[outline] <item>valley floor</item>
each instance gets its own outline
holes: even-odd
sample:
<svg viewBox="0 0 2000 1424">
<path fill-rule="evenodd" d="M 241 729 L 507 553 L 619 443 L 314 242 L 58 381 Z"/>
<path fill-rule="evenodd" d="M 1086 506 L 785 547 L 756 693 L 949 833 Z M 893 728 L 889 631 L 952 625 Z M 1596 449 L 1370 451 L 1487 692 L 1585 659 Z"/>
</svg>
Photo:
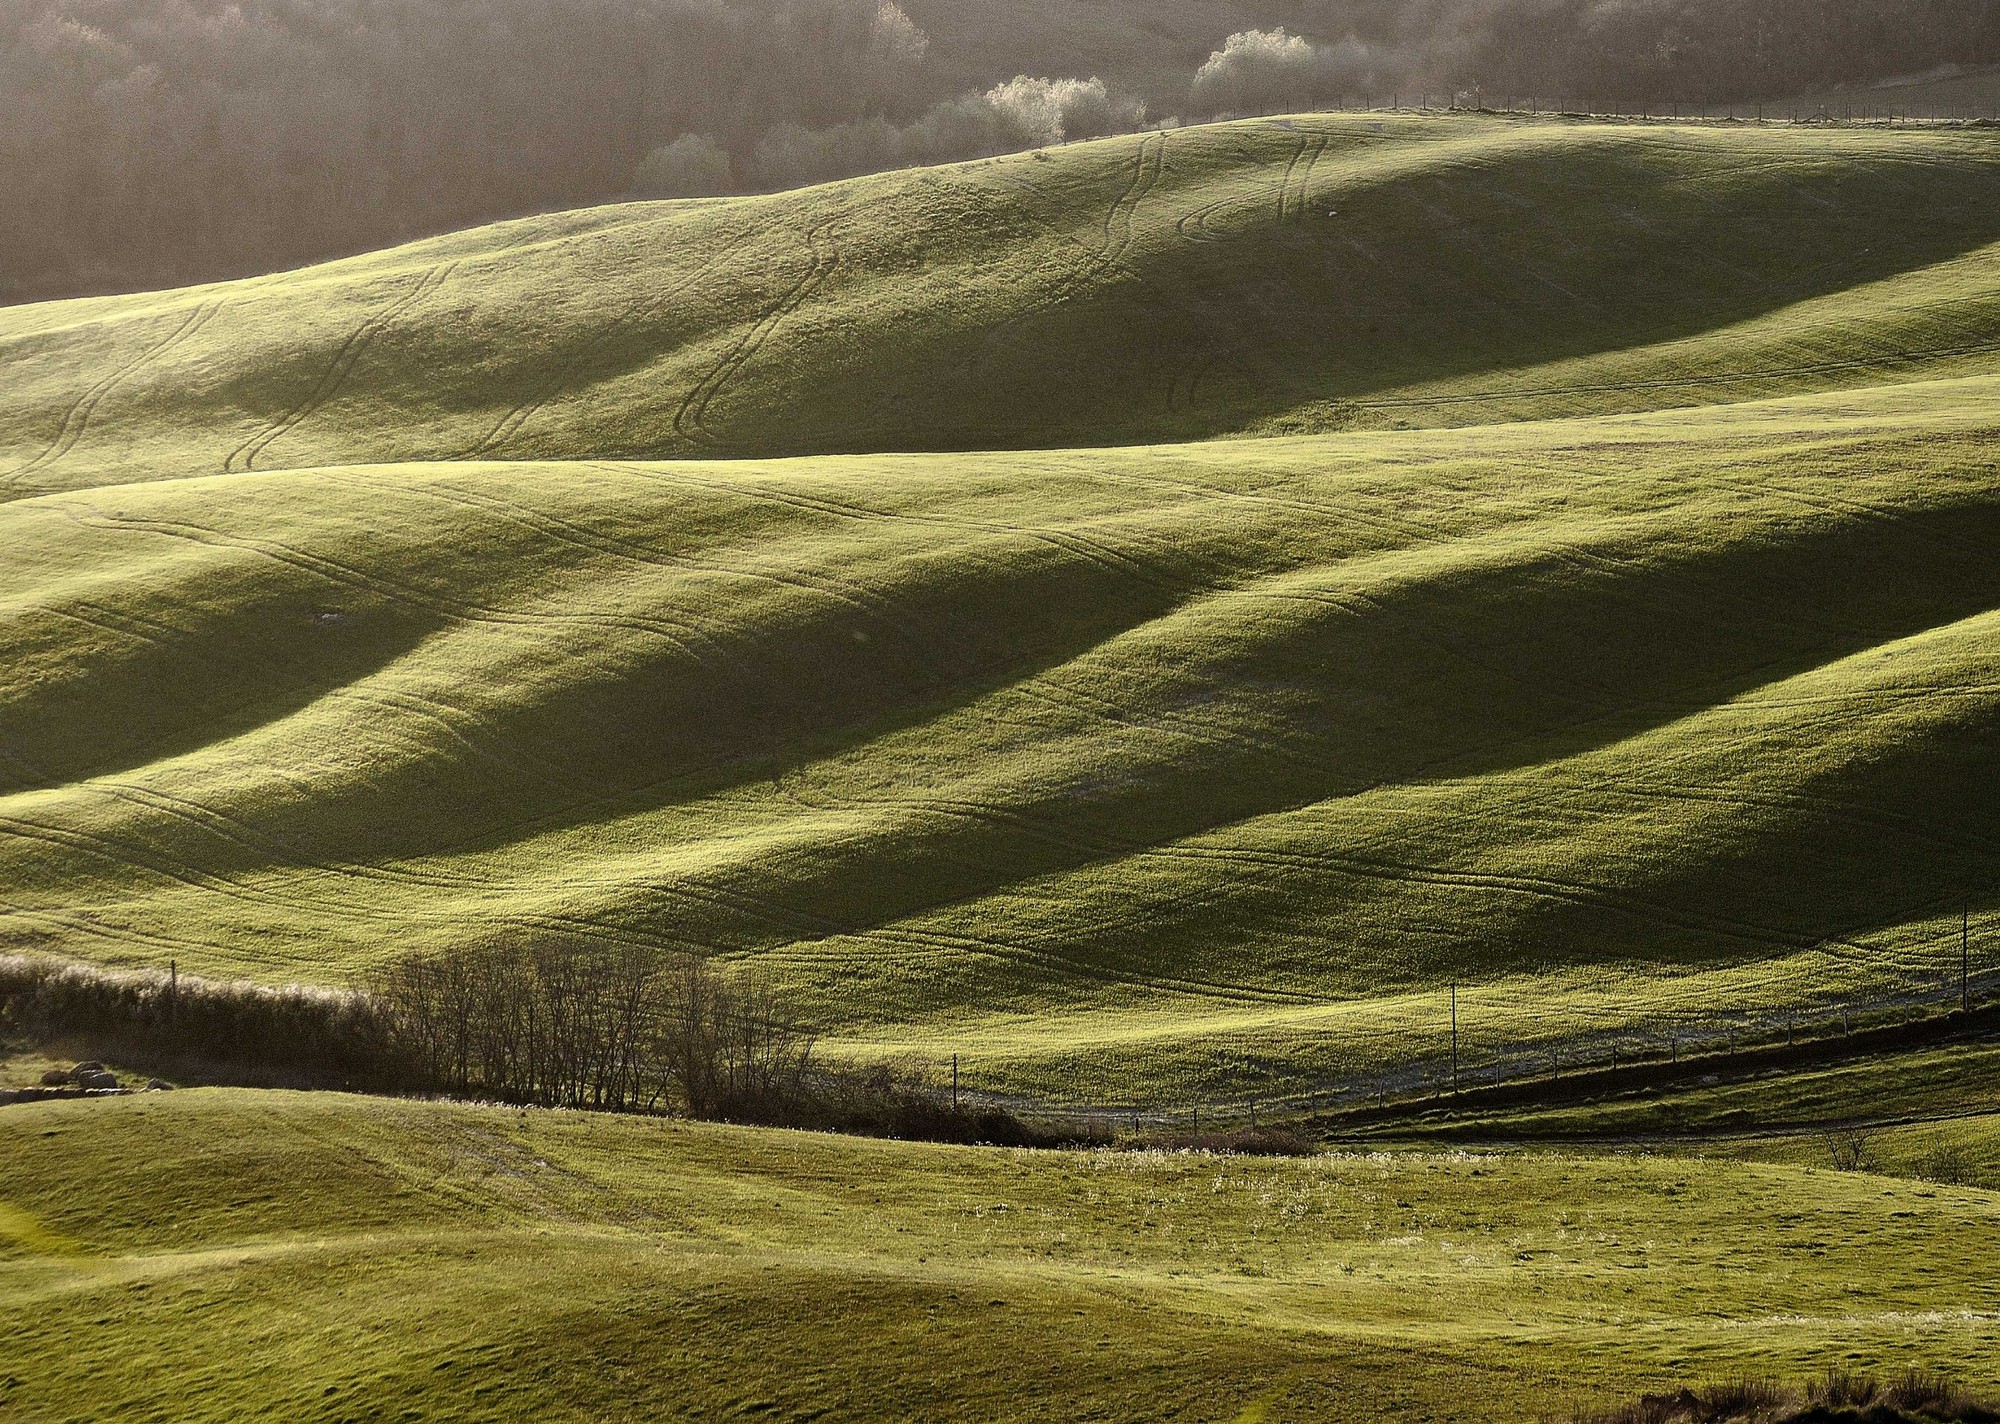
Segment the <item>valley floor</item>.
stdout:
<svg viewBox="0 0 2000 1424">
<path fill-rule="evenodd" d="M 0 1110 L 0 1411 L 11 1420 L 717 1419 L 838 1420 L 1523 1420 L 1559 1416 L 1572 1402 L 1707 1378 L 1926 1364 L 1983 1389 L 2000 1383 L 2000 1209 L 1995 1192 L 1782 1162 L 1573 1151 L 1402 1150 L 1271 1161 L 1186 1153 L 1032 1152 L 930 1146 L 570 1113 L 237 1090 L 197 1090 Z M 2000 1117 L 1959 1128 L 1988 1143 L 2000 1137 Z"/>
</svg>

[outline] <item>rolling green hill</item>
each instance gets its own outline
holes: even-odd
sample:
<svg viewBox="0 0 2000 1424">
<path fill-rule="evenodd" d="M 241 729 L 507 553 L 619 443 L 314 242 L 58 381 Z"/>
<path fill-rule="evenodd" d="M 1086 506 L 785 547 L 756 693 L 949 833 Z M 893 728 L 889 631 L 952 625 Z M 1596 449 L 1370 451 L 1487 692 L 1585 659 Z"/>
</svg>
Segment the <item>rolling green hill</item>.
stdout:
<svg viewBox="0 0 2000 1424">
<path fill-rule="evenodd" d="M 1448 982 L 1467 984 L 1468 1030 L 1491 1041 L 1933 986 L 1954 956 L 1961 907 L 1989 934 L 2000 848 L 2000 475 L 1991 447 L 2000 416 L 2000 150 L 1988 136 L 1304 116 L 1173 132 L 764 198 L 626 207 L 529 220 L 218 288 L 0 310 L 0 667 L 0 933 L 8 946 L 274 980 L 344 981 L 388 955 L 516 926 L 691 947 L 769 969 L 845 1050 L 961 1054 L 975 1082 L 1100 1101 L 1372 1071 L 1436 1051 Z"/>
<path fill-rule="evenodd" d="M 1961 887 L 1992 883 L 1996 475 L 1983 457 L 2000 387 L 1973 382 L 1725 410 L 1412 436 L 1252 442 L 1069 456 L 871 457 L 778 464 L 411 465 L 210 477 L 35 498 L 0 508 L 7 646 L 6 926 L 16 942 L 122 961 L 336 981 L 388 953 L 514 925 L 580 927 L 763 962 L 809 996 L 822 1023 L 1036 1078 L 1082 1050 L 1109 1074 L 1360 1064 L 1435 1032 L 1443 980 L 1486 980 L 1485 1019 L 1655 1013 L 1664 1005 L 1855 993 L 1920 978 L 1953 948 Z"/>
<path fill-rule="evenodd" d="M 1118 139 L 763 198 L 623 206 L 508 223 L 291 274 L 172 293 L 0 309 L 0 487 L 16 494 L 213 472 L 408 460 L 747 455 L 1146 443 L 1235 432 L 1445 424 L 1660 408 L 1988 369 L 2000 327 L 2000 134 L 1820 132 L 1352 115 L 1258 121 Z"/>
<path fill-rule="evenodd" d="M 17 1420 L 432 1420 L 871 1419 L 1304 1421 L 1561 1418 L 1566 1407 L 1704 1379 L 1928 1366 L 1985 1389 L 2000 1381 L 1989 1261 L 2000 1248 L 1991 1192 L 1806 1168 L 1644 1156 L 1376 1154 L 1271 1163 L 1198 1154 L 1014 1153 L 555 1113 L 305 1095 L 206 1091 L 93 1103 L 45 1103 L 0 1111 L 6 1198 L 0 1205 L 0 1408 Z M 1958 1129 L 1991 1150 L 1991 1120 Z"/>
</svg>

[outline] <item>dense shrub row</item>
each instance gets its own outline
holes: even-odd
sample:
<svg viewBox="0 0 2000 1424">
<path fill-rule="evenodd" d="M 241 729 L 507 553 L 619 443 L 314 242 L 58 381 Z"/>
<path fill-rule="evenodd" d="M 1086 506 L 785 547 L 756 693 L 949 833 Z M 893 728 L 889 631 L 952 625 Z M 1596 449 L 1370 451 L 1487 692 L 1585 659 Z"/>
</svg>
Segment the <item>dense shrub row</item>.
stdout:
<svg viewBox="0 0 2000 1424">
<path fill-rule="evenodd" d="M 0 1030 L 188 1065 L 196 1077 L 454 1095 L 553 1106 L 680 1113 L 691 1117 L 945 1141 L 1043 1146 L 1078 1135 L 1034 1128 L 1006 1110 L 957 1104 L 913 1071 L 886 1064 L 856 1067 L 816 1062 L 813 1036 L 790 1015 L 780 996 L 750 975 L 725 975 L 698 958 L 571 938 L 502 938 L 444 955 L 397 960 L 356 992 L 226 983 L 145 971 L 113 972 L 41 957 L 0 957 Z"/>
<path fill-rule="evenodd" d="M 403 1051 L 396 1025 L 377 1003 L 365 995 L 296 986 L 278 988 L 212 981 L 151 971 L 115 972 L 39 956 L 0 956 L 0 1029 L 36 1038 L 80 1039 L 108 1050 L 116 1048 L 165 1058 L 226 1064 L 257 1081 L 279 1081 L 387 1089 L 415 1087 L 421 1075 Z"/>
</svg>

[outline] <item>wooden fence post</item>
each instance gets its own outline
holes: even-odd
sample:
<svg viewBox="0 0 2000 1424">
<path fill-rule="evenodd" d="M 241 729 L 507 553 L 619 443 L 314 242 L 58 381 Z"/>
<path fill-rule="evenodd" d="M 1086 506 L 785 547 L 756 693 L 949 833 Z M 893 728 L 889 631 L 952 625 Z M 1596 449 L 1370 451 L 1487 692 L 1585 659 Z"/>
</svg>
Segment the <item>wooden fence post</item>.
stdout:
<svg viewBox="0 0 2000 1424">
<path fill-rule="evenodd" d="M 1459 1040 L 1456 983 L 1455 980 L 1450 987 L 1451 1045 L 1451 1083 L 1453 1094 L 1457 1093 L 1459 1086 Z"/>
<path fill-rule="evenodd" d="M 1962 906 L 1961 934 L 1961 979 L 1960 1010 L 1962 1014 L 1969 1010 L 1969 901 Z"/>
</svg>

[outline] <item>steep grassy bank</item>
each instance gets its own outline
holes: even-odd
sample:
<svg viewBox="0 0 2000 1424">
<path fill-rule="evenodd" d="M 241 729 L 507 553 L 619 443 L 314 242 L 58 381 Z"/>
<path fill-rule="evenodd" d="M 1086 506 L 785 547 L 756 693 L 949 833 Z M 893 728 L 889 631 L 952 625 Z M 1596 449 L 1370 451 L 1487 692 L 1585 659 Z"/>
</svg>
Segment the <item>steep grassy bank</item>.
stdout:
<svg viewBox="0 0 2000 1424">
<path fill-rule="evenodd" d="M 356 1419 L 669 1418 L 1198 1419 L 1536 1419 L 1577 1400 L 1705 1378 L 1946 1364 L 1975 1387 L 2000 1381 L 1989 1322 L 2000 1301 L 1983 1265 L 1999 1247 L 1990 1193 L 1781 1166 L 1644 1158 L 1438 1154 L 1344 1156 L 1274 1164 L 1196 1155 L 1024 1154 L 353 1098 L 205 1091 L 0 1110 L 0 1314 L 9 1344 L 0 1397 L 18 1419 Z"/>
</svg>

